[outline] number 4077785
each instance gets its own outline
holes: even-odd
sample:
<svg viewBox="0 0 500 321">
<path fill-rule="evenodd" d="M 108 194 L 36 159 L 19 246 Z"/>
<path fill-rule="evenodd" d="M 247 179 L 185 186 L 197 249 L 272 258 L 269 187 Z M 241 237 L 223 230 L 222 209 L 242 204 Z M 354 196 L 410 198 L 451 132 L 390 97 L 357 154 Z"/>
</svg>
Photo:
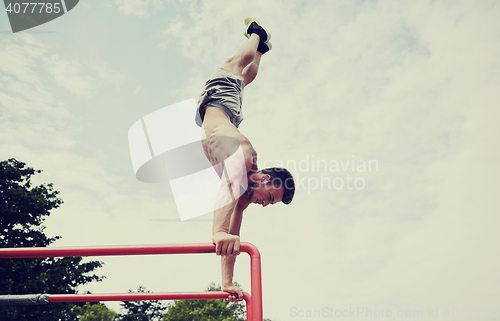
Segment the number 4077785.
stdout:
<svg viewBox="0 0 500 321">
<path fill-rule="evenodd" d="M 53 3 L 48 2 L 46 3 L 9 3 L 5 10 L 9 13 L 33 13 L 31 14 L 38 13 L 60 13 L 61 9 L 59 2 Z"/>
</svg>

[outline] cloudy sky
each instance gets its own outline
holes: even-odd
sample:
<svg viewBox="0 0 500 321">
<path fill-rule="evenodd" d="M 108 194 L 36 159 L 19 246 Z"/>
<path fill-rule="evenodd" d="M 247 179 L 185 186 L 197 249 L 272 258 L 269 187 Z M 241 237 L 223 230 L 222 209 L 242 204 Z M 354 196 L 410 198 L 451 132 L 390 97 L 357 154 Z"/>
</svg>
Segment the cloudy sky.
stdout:
<svg viewBox="0 0 500 321">
<path fill-rule="evenodd" d="M 15 158 L 41 170 L 37 183 L 53 182 L 65 203 L 46 220 L 47 234 L 63 236 L 53 246 L 115 245 L 211 242 L 211 214 L 181 223 L 169 184 L 145 184 L 135 179 L 128 146 L 128 130 L 137 120 L 161 108 L 196 97 L 209 75 L 245 42 L 243 18 L 254 15 L 271 30 L 273 50 L 264 55 L 258 77 L 245 91 L 243 110 L 246 117 L 240 128 L 258 152 L 260 165 L 285 165 L 293 172 L 298 189 L 291 205 L 278 204 L 264 209 L 252 205 L 244 212 L 241 240 L 255 244 L 262 253 L 264 314 L 273 320 L 330 319 L 343 312 L 344 318 L 377 319 L 376 313 L 404 317 L 404 312 L 423 311 L 420 320 L 451 320 L 452 307 L 484 307 L 465 313 L 470 320 L 484 319 L 486 308 L 498 307 L 500 296 L 499 216 L 500 108 L 500 4 L 496 1 L 238 1 L 82 0 L 74 9 L 58 19 L 29 30 L 12 34 L 6 12 L 0 14 L 0 159 Z M 220 282 L 220 261 L 213 255 L 102 257 L 105 266 L 97 272 L 108 277 L 102 282 L 80 287 L 93 293 L 124 292 L 144 286 L 151 291 L 201 291 L 211 282 Z M 239 256 L 234 279 L 250 292 L 249 261 L 247 254 Z M 118 302 L 106 305 L 118 311 Z M 438 318 L 429 315 L 429 310 L 438 312 Z"/>
</svg>

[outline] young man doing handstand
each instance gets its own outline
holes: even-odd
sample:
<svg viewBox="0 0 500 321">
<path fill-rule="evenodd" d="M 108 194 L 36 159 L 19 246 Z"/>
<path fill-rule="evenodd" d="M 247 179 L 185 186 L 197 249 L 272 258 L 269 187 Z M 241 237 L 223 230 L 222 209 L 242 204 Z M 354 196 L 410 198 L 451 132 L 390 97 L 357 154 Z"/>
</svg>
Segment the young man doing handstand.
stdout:
<svg viewBox="0 0 500 321">
<path fill-rule="evenodd" d="M 239 238 L 243 212 L 251 203 L 264 206 L 281 202 L 288 204 L 292 201 L 295 189 L 292 175 L 285 168 L 267 168 L 259 171 L 256 164 L 257 154 L 251 143 L 237 128 L 243 120 L 242 107 L 242 93 L 244 88 L 253 81 L 257 74 L 262 55 L 271 49 L 270 34 L 256 19 L 248 18 L 244 20 L 248 30 L 245 34 L 248 39 L 238 52 L 212 74 L 199 98 L 196 119 L 197 124 L 202 127 L 203 145 L 204 151 L 221 179 L 221 185 L 216 198 L 212 235 L 212 240 L 216 247 L 216 254 L 222 256 L 222 290 L 233 293 L 227 301 L 239 301 L 243 299 L 241 289 L 232 283 L 235 258 L 239 254 L 240 242 Z"/>
</svg>

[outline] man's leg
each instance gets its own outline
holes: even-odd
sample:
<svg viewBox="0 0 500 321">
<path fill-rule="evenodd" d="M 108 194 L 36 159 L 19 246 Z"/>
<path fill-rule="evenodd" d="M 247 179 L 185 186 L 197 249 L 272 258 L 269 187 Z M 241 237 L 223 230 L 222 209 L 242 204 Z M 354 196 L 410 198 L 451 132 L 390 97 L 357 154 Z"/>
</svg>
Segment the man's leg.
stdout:
<svg viewBox="0 0 500 321">
<path fill-rule="evenodd" d="M 258 70 L 262 54 L 261 52 L 257 51 L 254 60 L 244 68 L 242 72 L 242 76 L 244 77 L 243 85 L 242 86 L 243 88 L 254 80 L 258 72 Z"/>
<path fill-rule="evenodd" d="M 254 33 L 250 37 L 234 56 L 232 57 L 223 64 L 221 67 L 237 75 L 243 76 L 244 69 L 254 61 L 258 53 L 259 55 L 258 60 L 259 62 L 261 54 L 256 51 L 259 45 L 260 39 L 258 35 Z M 255 69 L 254 76 L 257 74 Z M 258 62 L 256 66 L 258 69 Z"/>
</svg>

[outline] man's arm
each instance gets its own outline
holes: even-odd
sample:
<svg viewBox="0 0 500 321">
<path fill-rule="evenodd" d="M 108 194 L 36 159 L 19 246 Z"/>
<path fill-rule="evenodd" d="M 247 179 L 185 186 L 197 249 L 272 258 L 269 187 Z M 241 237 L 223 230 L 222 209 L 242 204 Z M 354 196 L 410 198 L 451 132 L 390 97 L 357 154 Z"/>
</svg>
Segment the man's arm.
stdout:
<svg viewBox="0 0 500 321">
<path fill-rule="evenodd" d="M 237 254 L 239 251 L 239 236 L 230 233 L 230 227 L 233 214 L 237 205 L 238 199 L 234 197 L 231 186 L 231 183 L 227 180 L 222 179 L 220 188 L 216 200 L 214 214 L 212 236 L 213 234 L 212 240 L 215 245 L 216 243 L 216 254 L 225 256 L 226 255 Z M 239 180 L 233 183 L 239 183 Z"/>
<path fill-rule="evenodd" d="M 239 235 L 234 235 L 229 232 L 229 222 L 230 222 L 232 213 L 235 211 L 235 206 L 238 200 L 236 200 L 227 205 L 222 207 L 214 211 L 213 234 L 212 240 L 216 247 L 216 254 L 222 256 L 235 254 L 236 256 L 239 252 Z"/>
<path fill-rule="evenodd" d="M 223 168 L 223 175 L 221 175 L 221 184 L 216 198 L 214 214 L 213 231 L 213 241 L 216 245 L 216 251 L 217 255 L 222 255 L 221 263 L 223 290 L 234 294 L 228 297 L 228 301 L 241 301 L 243 298 L 241 289 L 232 283 L 233 274 L 236 257 L 239 253 L 240 245 L 239 237 L 243 211 L 248 205 L 246 198 L 242 197 L 242 188 L 246 190 L 248 186 L 247 177 L 247 173 L 251 166 L 251 150 L 245 145 L 247 148 L 240 147 L 231 157 L 217 159 L 224 159 Z"/>
<path fill-rule="evenodd" d="M 216 197 L 212 235 L 213 235 L 212 241 L 216 244 L 216 251 L 217 255 L 230 255 L 239 253 L 239 237 L 230 232 L 230 228 L 231 221 L 241 195 L 241 185 L 246 188 L 248 184 L 247 181 L 246 158 L 241 147 L 238 151 L 224 161 L 223 166 L 223 174 L 221 178 L 221 184 L 218 193 Z"/>
<path fill-rule="evenodd" d="M 239 253 L 239 250 L 238 253 L 230 255 L 222 256 L 221 260 L 222 280 L 222 290 L 235 294 L 228 297 L 228 301 L 232 302 L 239 301 L 243 300 L 242 290 L 237 286 L 233 285 L 233 280 L 234 266 L 236 258 Z M 244 208 L 238 204 L 235 209 L 231 219 L 229 233 L 231 235 L 237 236 L 239 238 L 242 219 L 243 213 Z"/>
</svg>

